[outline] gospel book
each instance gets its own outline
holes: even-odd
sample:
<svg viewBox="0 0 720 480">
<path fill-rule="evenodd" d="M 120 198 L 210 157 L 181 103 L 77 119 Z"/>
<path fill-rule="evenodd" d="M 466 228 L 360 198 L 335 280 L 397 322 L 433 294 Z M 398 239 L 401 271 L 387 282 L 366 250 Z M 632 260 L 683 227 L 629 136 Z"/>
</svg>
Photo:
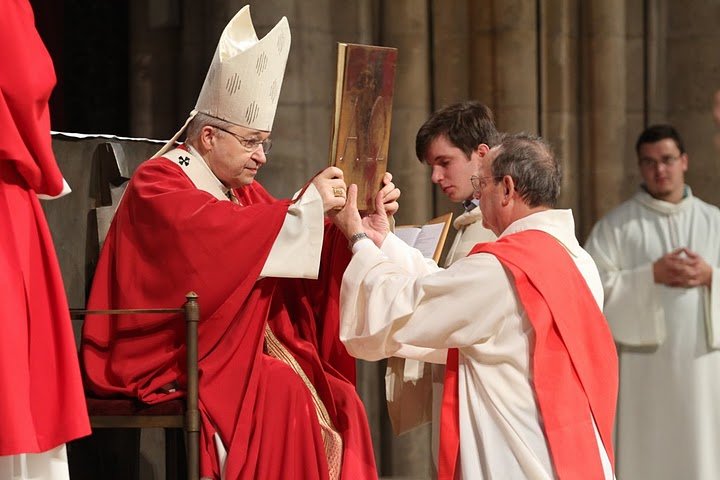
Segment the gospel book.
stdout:
<svg viewBox="0 0 720 480">
<path fill-rule="evenodd" d="M 453 214 L 449 213 L 432 219 L 422 226 L 414 225 L 397 226 L 394 233 L 407 244 L 421 251 L 424 257 L 432 259 L 437 263 L 440 259 L 443 248 L 451 224 Z"/>
<path fill-rule="evenodd" d="M 390 128 L 397 56 L 397 49 L 393 48 L 368 45 L 338 43 L 338 50 L 336 89 L 331 145 L 330 164 L 343 169 L 344 179 L 347 185 L 358 184 L 358 210 L 371 213 L 374 209 L 374 198 L 381 186 L 382 179 L 386 170 L 390 136 Z"/>
</svg>

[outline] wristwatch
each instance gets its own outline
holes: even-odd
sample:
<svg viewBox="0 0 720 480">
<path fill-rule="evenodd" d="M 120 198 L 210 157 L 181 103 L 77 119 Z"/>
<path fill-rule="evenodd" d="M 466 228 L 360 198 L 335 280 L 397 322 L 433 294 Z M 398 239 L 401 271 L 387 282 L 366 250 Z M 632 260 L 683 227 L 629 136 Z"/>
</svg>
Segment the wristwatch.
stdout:
<svg viewBox="0 0 720 480">
<path fill-rule="evenodd" d="M 360 233 L 353 234 L 349 239 L 349 248 L 352 248 L 354 244 L 361 240 L 361 239 L 368 238 L 369 240 L 369 236 L 364 232 L 358 232 Z"/>
</svg>

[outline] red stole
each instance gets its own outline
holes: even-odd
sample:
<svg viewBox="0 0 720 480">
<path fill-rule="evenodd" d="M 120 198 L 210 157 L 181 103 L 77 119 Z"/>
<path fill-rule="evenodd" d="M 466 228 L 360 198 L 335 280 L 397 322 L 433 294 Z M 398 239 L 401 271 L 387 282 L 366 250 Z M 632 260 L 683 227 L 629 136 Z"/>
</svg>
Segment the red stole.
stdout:
<svg viewBox="0 0 720 480">
<path fill-rule="evenodd" d="M 476 245 L 470 253 L 489 253 L 495 256 L 512 276 L 521 302 L 535 331 L 535 340 L 532 353 L 533 383 L 551 456 L 556 473 L 560 479 L 604 479 L 590 412 L 593 416 L 611 464 L 614 464 L 612 434 L 618 387 L 618 365 L 616 351 L 610 330 L 585 281 L 568 253 L 556 239 L 542 231 L 528 230 L 499 239 L 495 242 Z M 443 429 L 449 420 L 458 422 L 457 405 L 445 407 L 446 395 L 457 397 L 457 384 L 453 390 L 443 396 Z M 454 478 L 455 458 L 447 458 L 439 465 L 446 478 Z M 449 354 L 447 379 L 458 375 L 451 366 Z M 457 442 L 457 438 L 449 438 L 447 433 L 441 431 L 442 441 Z"/>
<path fill-rule="evenodd" d="M 459 459 L 459 411 L 458 388 L 458 370 L 459 352 L 457 348 L 449 348 L 447 356 L 443 388 L 439 450 L 438 457 L 438 480 L 454 480 L 456 475 L 456 466 Z"/>
</svg>

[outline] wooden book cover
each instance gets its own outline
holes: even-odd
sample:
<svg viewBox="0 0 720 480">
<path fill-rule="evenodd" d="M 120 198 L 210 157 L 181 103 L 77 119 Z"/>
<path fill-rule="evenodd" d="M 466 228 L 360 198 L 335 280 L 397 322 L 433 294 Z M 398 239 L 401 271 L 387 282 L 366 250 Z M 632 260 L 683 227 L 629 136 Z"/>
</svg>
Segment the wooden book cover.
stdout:
<svg viewBox="0 0 720 480">
<path fill-rule="evenodd" d="M 335 103 L 330 162 L 343 170 L 346 185 L 354 183 L 358 185 L 358 210 L 371 213 L 374 209 L 374 197 L 381 186 L 382 178 L 386 170 L 390 136 L 390 129 L 397 57 L 397 49 L 368 45 L 338 43 L 338 56 Z"/>
</svg>

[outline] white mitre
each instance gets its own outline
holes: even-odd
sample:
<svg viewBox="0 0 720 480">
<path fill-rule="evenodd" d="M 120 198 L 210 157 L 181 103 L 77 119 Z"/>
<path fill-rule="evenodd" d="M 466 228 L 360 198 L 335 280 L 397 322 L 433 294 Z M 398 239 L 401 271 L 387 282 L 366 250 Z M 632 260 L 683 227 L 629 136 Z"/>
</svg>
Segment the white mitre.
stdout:
<svg viewBox="0 0 720 480">
<path fill-rule="evenodd" d="M 173 148 L 177 140 L 195 115 L 200 112 L 250 129 L 271 132 L 291 42 L 291 37 L 287 18 L 283 17 L 263 39 L 258 40 L 249 12 L 249 5 L 245 5 L 226 26 L 221 36 L 196 105 L 184 125 L 174 136 L 154 157 L 160 156 Z"/>
</svg>

